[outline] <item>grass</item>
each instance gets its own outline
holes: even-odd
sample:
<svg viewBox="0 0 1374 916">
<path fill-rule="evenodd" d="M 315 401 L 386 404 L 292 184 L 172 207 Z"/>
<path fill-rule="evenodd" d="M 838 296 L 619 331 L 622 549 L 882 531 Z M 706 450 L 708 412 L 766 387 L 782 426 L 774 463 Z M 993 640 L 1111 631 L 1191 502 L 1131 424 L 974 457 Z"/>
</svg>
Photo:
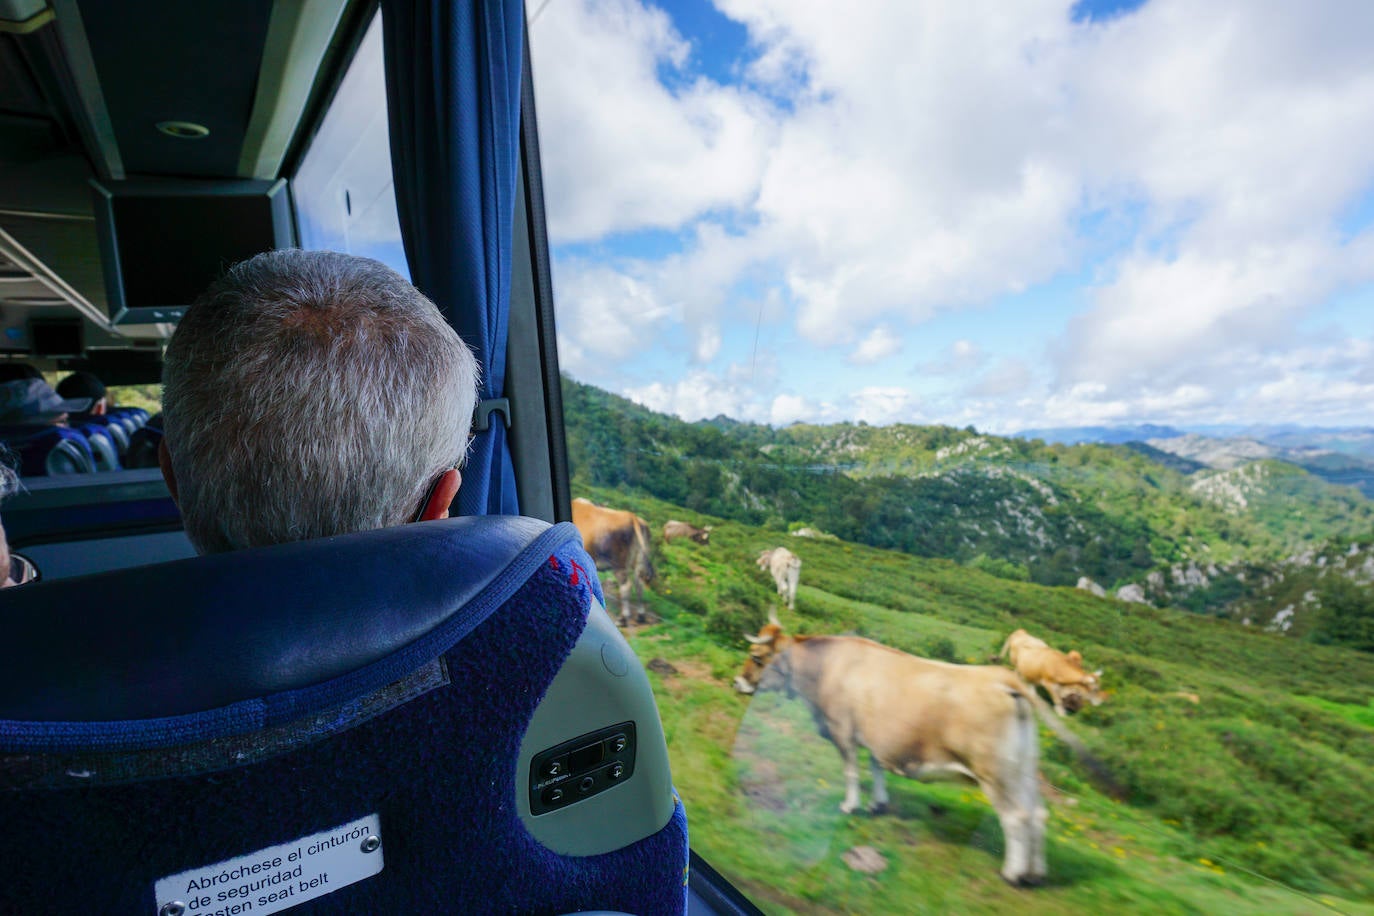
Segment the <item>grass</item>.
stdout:
<svg viewBox="0 0 1374 916">
<path fill-rule="evenodd" d="M 1374 705 L 1374 656 L 1304 643 L 1181 612 L 1123 605 L 1070 589 L 1053 589 L 995 577 L 969 568 L 841 542 L 798 538 L 706 517 L 631 494 L 602 491 L 586 494 L 603 503 L 636 509 L 657 532 L 668 517 L 715 525 L 710 545 L 654 542 L 658 578 L 646 597 L 660 622 L 634 633 L 631 642 L 643 661 L 663 660 L 677 673 L 650 672 L 669 739 L 676 783 L 688 805 L 693 846 L 769 912 L 1064 912 L 1091 907 L 1177 913 L 1374 913 Z M 1105 668 L 1110 700 L 1069 723 L 1110 765 L 1130 794 L 1118 803 L 1096 792 L 1065 748 L 1045 733 L 1041 771 L 1050 783 L 1049 884 L 1034 891 L 1013 891 L 997 876 L 1002 850 L 1001 827 L 976 786 L 926 785 L 891 776 L 892 815 L 840 815 L 843 790 L 838 753 L 816 732 L 803 705 L 768 693 L 750 701 L 729 688 L 746 654 L 741 632 L 756 630 L 774 599 L 771 583 L 752 563 L 759 550 L 783 543 L 804 559 L 797 611 L 781 613 L 789 631 L 820 633 L 856 632 L 913 653 L 949 652 L 959 661 L 984 662 L 1019 625 L 1063 648 L 1079 648 L 1091 666 Z M 846 867 L 841 856 L 855 846 L 873 846 L 886 862 L 873 876 Z"/>
</svg>

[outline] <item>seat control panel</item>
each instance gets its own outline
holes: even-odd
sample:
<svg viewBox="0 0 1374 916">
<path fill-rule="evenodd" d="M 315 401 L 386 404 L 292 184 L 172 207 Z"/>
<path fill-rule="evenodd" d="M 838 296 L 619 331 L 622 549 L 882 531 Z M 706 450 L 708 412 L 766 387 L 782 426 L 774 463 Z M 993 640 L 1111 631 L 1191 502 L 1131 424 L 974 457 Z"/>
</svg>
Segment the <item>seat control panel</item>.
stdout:
<svg viewBox="0 0 1374 916">
<path fill-rule="evenodd" d="M 555 811 L 600 793 L 629 779 L 633 773 L 636 747 L 634 722 L 628 721 L 583 735 L 536 754 L 531 761 L 529 801 L 532 816 Z"/>
</svg>

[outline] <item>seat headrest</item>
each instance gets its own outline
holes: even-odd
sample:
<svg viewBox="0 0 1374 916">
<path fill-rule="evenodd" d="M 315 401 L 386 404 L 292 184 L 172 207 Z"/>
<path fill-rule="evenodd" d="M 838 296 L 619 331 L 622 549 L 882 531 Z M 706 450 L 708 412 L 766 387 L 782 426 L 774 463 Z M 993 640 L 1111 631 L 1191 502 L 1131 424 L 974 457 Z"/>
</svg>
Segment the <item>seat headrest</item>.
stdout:
<svg viewBox="0 0 1374 916">
<path fill-rule="evenodd" d="M 511 590 L 499 580 L 525 577 L 560 544 L 577 534 L 571 526 L 518 517 L 464 517 L 195 558 L 25 586 L 0 592 L 0 613 L 7 637 L 0 641 L 0 719 L 27 721 L 103 721 L 177 716 L 314 685 L 354 672 L 411 644 L 456 614 L 473 614 Z"/>
</svg>

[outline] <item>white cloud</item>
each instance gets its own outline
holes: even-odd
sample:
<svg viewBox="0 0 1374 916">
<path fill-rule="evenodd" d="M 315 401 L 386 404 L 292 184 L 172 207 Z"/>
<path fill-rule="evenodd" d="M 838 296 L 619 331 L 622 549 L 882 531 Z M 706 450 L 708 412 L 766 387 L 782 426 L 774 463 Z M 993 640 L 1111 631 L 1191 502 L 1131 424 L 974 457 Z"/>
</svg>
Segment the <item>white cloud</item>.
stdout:
<svg viewBox="0 0 1374 916">
<path fill-rule="evenodd" d="M 1150 411 L 1200 417 L 1269 406 L 1303 420 L 1302 396 L 1327 405 L 1323 390 L 1356 397 L 1362 383 L 1352 374 L 1283 365 L 1283 356 L 1307 345 L 1299 325 L 1332 296 L 1374 282 L 1374 233 L 1347 240 L 1336 221 L 1374 182 L 1374 59 L 1368 53 L 1374 6 L 1364 0 L 1151 0 L 1132 13 L 1096 25 L 1071 22 L 1072 0 L 872 3 L 838 7 L 828 0 L 716 0 L 718 8 L 747 26 L 752 46 L 741 86 L 721 86 L 692 73 L 696 53 L 661 12 L 628 0 L 560 0 L 542 15 L 532 35 L 550 213 L 557 239 L 592 239 L 651 225 L 678 231 L 688 240 L 680 254 L 619 263 L 615 272 L 642 285 L 627 303 L 598 306 L 640 333 L 662 333 L 679 321 L 698 366 L 718 359 L 732 336 L 762 327 L 820 348 L 843 347 L 852 366 L 876 362 L 902 349 L 896 331 L 952 310 L 978 306 L 1088 266 L 1096 276 L 1086 309 L 1066 327 L 1046 327 L 1054 382 L 1046 396 L 1028 405 L 1021 386 L 1046 370 L 1002 362 L 946 405 L 950 417 L 972 406 L 1000 419 L 1033 412 L 1075 423 L 1125 420 Z M 784 385 L 759 393 L 732 389 L 751 418 L 770 419 L 780 389 L 819 416 L 849 393 Z M 965 376 L 989 364 L 983 342 L 964 339 L 917 372 Z M 1126 238 L 1125 250 L 1106 249 L 1083 217 L 1090 209 Z M 570 334 L 576 357 L 621 346 Z"/>
<path fill-rule="evenodd" d="M 896 422 L 910 422 L 916 420 L 916 400 L 912 393 L 904 388 L 887 386 L 867 386 L 851 394 L 852 414 L 851 419 L 868 423 L 872 425 L 884 425 Z"/>
<path fill-rule="evenodd" d="M 767 106 L 750 94 L 703 79 L 688 79 L 685 87 L 669 90 L 659 79 L 660 69 L 685 77 L 692 52 L 663 11 L 632 0 L 560 0 L 543 11 L 530 35 L 537 92 L 542 159 L 550 232 L 555 241 L 583 240 L 648 227 L 674 228 L 715 208 L 745 206 L 755 191 L 771 126 Z"/>
<path fill-rule="evenodd" d="M 976 370 L 986 363 L 988 357 L 979 346 L 970 340 L 961 338 L 951 344 L 933 360 L 918 363 L 915 368 L 918 374 L 935 376 L 962 375 Z"/>
<path fill-rule="evenodd" d="M 877 363 L 899 352 L 902 347 L 901 339 L 885 326 L 879 325 L 868 334 L 849 355 L 848 360 L 853 365 L 869 365 Z"/>
<path fill-rule="evenodd" d="M 966 393 L 973 396 L 999 398 L 1023 393 L 1034 383 L 1034 375 L 1030 366 L 1020 359 L 1002 358 L 985 374 L 967 387 Z"/>
<path fill-rule="evenodd" d="M 804 398 L 796 395 L 780 394 L 774 398 L 769 413 L 769 422 L 776 426 L 784 426 L 799 420 L 807 419 L 814 416 L 816 412 L 816 408 Z"/>
<path fill-rule="evenodd" d="M 634 353 L 653 337 L 669 314 L 669 309 L 658 301 L 655 290 L 643 281 L 607 266 L 583 262 L 565 264 L 558 276 L 557 297 L 559 308 L 559 353 L 562 366 L 575 374 L 597 367 L 604 361 L 622 359 Z"/>
</svg>

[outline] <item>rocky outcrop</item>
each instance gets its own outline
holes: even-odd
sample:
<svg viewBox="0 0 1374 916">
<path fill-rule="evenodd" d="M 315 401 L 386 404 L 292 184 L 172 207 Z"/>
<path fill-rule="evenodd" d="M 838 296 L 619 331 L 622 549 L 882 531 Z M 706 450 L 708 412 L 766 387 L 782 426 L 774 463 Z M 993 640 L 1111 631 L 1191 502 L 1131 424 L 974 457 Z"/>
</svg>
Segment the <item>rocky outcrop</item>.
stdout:
<svg viewBox="0 0 1374 916">
<path fill-rule="evenodd" d="M 1143 587 L 1139 584 L 1132 583 L 1121 587 L 1116 591 L 1115 596 L 1118 600 L 1130 603 L 1134 603 L 1149 604 L 1144 591 Z"/>
<path fill-rule="evenodd" d="M 1099 597 L 1106 597 L 1106 591 L 1102 586 L 1087 577 L 1080 577 L 1076 585 L 1076 589 L 1085 590 Z"/>
</svg>

